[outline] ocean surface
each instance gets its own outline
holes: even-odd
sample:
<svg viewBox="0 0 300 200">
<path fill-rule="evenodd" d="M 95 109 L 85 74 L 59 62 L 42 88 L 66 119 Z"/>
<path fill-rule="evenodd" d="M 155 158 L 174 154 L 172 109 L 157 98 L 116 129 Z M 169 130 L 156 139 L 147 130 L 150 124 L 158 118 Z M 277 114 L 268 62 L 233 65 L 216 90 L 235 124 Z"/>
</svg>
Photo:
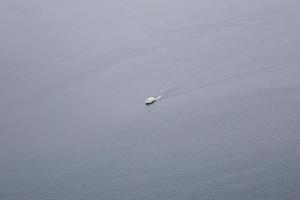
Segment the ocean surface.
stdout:
<svg viewBox="0 0 300 200">
<path fill-rule="evenodd" d="M 295 200 L 300 199 L 300 0 L 84 0 L 1 0 L 0 5 L 0 200 Z M 144 101 L 149 96 L 161 96 L 153 105 L 145 106 Z"/>
</svg>

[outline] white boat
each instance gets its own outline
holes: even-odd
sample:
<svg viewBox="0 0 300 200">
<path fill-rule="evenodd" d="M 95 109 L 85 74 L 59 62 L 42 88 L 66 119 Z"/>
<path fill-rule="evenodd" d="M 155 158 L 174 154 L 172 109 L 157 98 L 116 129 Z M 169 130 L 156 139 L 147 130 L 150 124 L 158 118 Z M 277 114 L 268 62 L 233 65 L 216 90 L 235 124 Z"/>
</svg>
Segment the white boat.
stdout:
<svg viewBox="0 0 300 200">
<path fill-rule="evenodd" d="M 148 105 L 152 104 L 158 99 L 154 97 L 150 97 L 145 100 L 145 104 Z"/>
</svg>

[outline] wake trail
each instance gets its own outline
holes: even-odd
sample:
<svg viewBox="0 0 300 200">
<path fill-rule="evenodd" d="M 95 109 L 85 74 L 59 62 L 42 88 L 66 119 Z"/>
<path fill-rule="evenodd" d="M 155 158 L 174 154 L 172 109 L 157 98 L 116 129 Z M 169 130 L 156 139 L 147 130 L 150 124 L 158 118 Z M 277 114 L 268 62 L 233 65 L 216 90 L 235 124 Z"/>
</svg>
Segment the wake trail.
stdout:
<svg viewBox="0 0 300 200">
<path fill-rule="evenodd" d="M 189 86 L 189 83 L 183 81 L 176 85 L 166 90 L 156 97 L 158 99 L 165 99 L 177 96 L 183 94 L 192 92 L 196 90 L 216 85 L 229 81 L 244 78 L 252 74 L 268 70 L 275 68 L 283 67 L 284 66 L 291 63 L 296 63 L 300 61 L 300 58 L 296 58 L 287 61 L 275 64 L 262 67 L 252 70 L 244 72 L 233 74 L 233 75 L 222 78 L 205 83 L 204 84 L 196 85 Z"/>
</svg>

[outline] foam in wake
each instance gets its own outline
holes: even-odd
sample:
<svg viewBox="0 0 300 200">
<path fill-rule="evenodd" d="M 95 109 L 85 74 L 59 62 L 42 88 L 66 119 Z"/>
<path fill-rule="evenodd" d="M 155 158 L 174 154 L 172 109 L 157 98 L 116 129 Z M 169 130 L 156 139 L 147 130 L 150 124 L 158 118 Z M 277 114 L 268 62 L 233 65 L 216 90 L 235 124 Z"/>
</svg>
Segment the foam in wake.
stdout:
<svg viewBox="0 0 300 200">
<path fill-rule="evenodd" d="M 166 90 L 156 97 L 157 101 L 159 99 L 164 99 L 173 97 L 187 93 L 197 90 L 215 85 L 217 85 L 225 82 L 244 78 L 250 75 L 264 71 L 285 66 L 291 63 L 295 63 L 300 61 L 300 58 L 297 58 L 279 63 L 274 64 L 265 66 L 244 72 L 238 73 L 222 78 L 204 83 L 200 84 L 190 84 L 186 81 L 181 82 L 170 88 Z"/>
</svg>

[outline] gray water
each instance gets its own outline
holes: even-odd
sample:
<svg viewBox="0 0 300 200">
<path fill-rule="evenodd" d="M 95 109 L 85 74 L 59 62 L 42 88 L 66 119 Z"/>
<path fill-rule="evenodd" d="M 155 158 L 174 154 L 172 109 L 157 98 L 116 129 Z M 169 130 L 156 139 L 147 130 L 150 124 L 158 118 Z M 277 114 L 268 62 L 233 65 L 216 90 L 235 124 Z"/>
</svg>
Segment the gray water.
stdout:
<svg viewBox="0 0 300 200">
<path fill-rule="evenodd" d="M 189 0 L 185 1 L 173 0 L 84 0 L 43 0 L 1 0 L 0 5 L 0 193 L 0 200 L 198 200 L 237 200 L 252 199 L 289 200 L 300 199 L 300 2 L 296 0 Z M 163 95 L 161 99 L 151 106 L 145 106 L 144 101 L 148 96 Z"/>
</svg>

